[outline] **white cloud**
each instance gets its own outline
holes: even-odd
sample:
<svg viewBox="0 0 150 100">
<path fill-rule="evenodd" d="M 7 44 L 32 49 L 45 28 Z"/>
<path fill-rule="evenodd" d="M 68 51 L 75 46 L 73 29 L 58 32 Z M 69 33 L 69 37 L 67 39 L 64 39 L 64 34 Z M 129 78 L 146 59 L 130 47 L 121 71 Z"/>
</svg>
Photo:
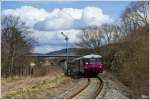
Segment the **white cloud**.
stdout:
<svg viewBox="0 0 150 100">
<path fill-rule="evenodd" d="M 95 25 L 93 26 L 99 26 L 104 23 L 109 23 L 113 21 L 111 17 L 103 13 L 102 9 L 94 7 L 86 7 L 82 9 L 69 8 L 57 9 L 59 8 L 54 9 L 51 11 L 46 11 L 45 9 L 32 7 L 33 6 L 22 6 L 21 8 L 11 9 L 4 10 L 3 9 L 2 14 L 8 15 L 12 15 L 19 16 L 22 20 L 26 22 L 27 25 L 33 28 L 33 27 L 38 30 L 47 31 L 55 30 L 70 29 L 79 28 L 89 26 Z"/>
<path fill-rule="evenodd" d="M 46 11 L 45 9 L 32 7 L 33 6 L 22 6 L 22 7 L 14 9 L 7 9 L 2 11 L 2 15 L 10 15 L 19 16 L 27 25 L 27 26 L 31 28 L 33 32 L 30 36 L 37 40 L 41 46 L 39 46 L 35 47 L 34 52 L 46 52 L 50 50 L 50 51 L 59 48 L 57 49 L 63 48 L 64 43 L 65 45 L 64 37 L 59 33 L 62 31 L 65 33 L 69 33 L 70 40 L 68 41 L 72 44 L 73 42 L 77 42 L 78 40 L 76 37 L 76 35 L 80 33 L 80 31 L 79 29 L 83 27 L 95 25 L 93 26 L 99 26 L 104 23 L 110 23 L 114 20 L 111 17 L 103 13 L 102 9 L 94 7 L 86 7 L 82 9 L 68 8 L 59 9 L 57 8 L 50 11 Z M 52 47 L 55 46 L 57 47 Z M 48 45 L 49 43 L 49 47 Z"/>
<path fill-rule="evenodd" d="M 45 20 L 46 16 L 47 18 L 49 14 L 46 10 L 37 8 L 30 6 L 22 6 L 21 8 L 11 9 L 4 10 L 3 9 L 2 14 L 6 15 L 10 15 L 19 16 L 28 26 L 33 27 L 35 24 L 36 23 L 40 21 L 41 21 Z"/>
<path fill-rule="evenodd" d="M 62 30 L 58 31 L 59 34 L 58 35 L 60 38 L 64 40 L 64 38 L 60 33 L 60 32 L 64 32 L 67 36 L 68 34 L 69 40 L 70 43 L 78 42 L 78 39 L 76 37 L 79 33 L 80 35 L 81 30 L 73 29 L 69 29 L 71 30 Z"/>
<path fill-rule="evenodd" d="M 60 43 L 61 45 L 61 42 L 64 42 L 65 45 L 65 41 L 64 38 L 61 34 L 61 32 L 64 32 L 64 34 L 68 35 L 69 39 L 69 42 L 72 43 L 76 42 L 79 40 L 75 37 L 79 34 L 80 34 L 81 31 L 80 30 L 70 29 L 69 30 L 65 30 L 51 31 L 43 31 L 31 30 L 34 31 L 31 35 L 30 33 L 30 37 L 34 38 L 36 40 L 41 44 L 45 44 L 43 43 L 48 44 Z"/>
<path fill-rule="evenodd" d="M 84 8 L 82 15 L 81 22 L 82 20 L 86 27 L 87 26 L 99 26 L 104 23 L 108 23 L 109 21 L 109 23 L 113 21 L 108 15 L 103 14 L 102 10 L 100 8 L 92 7 L 88 7 Z"/>
<path fill-rule="evenodd" d="M 59 16 L 51 18 L 51 17 L 46 19 L 46 20 L 40 22 L 35 25 L 35 29 L 43 30 L 44 31 L 55 30 L 66 29 L 70 29 L 73 24 L 73 20 L 74 21 L 71 17 L 71 16 L 68 15 L 63 12 L 59 13 Z"/>
<path fill-rule="evenodd" d="M 51 30 L 69 29 L 80 28 L 90 26 L 99 26 L 104 23 L 109 23 L 113 22 L 112 18 L 110 16 L 103 14 L 102 10 L 100 8 L 92 7 L 87 7 L 83 9 L 63 8 L 65 9 L 54 9 L 47 18 L 43 21 L 38 22 L 35 26 L 34 28 L 37 29 L 46 31 Z"/>
<path fill-rule="evenodd" d="M 64 12 L 72 17 L 73 19 L 80 20 L 80 19 L 82 15 L 83 10 L 81 9 L 77 9 L 69 8 L 65 8 L 61 10 L 63 11 L 61 12 Z"/>
</svg>

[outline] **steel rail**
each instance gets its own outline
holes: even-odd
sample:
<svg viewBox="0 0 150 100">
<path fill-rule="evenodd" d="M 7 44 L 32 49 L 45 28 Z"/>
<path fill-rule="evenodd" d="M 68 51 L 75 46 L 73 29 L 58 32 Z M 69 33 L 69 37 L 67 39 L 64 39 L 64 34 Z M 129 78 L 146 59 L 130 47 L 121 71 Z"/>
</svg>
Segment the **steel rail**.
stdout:
<svg viewBox="0 0 150 100">
<path fill-rule="evenodd" d="M 85 89 L 87 88 L 90 83 L 90 79 L 88 77 L 88 81 L 84 87 L 83 87 L 75 93 L 65 98 L 67 99 L 71 99 L 80 93 Z"/>
<path fill-rule="evenodd" d="M 96 95 L 93 95 L 92 99 L 95 99 L 100 93 L 104 85 L 104 83 L 102 79 L 98 76 L 97 77 L 100 82 L 98 89 L 95 94 Z"/>
<path fill-rule="evenodd" d="M 102 89 L 104 84 L 102 79 L 98 76 L 96 78 L 100 81 L 96 84 L 98 84 L 98 87 L 96 91 L 91 97 L 91 98 L 88 99 L 94 99 L 98 96 Z M 88 81 L 86 85 L 81 89 L 75 93 L 66 98 L 67 99 L 72 99 L 76 96 L 78 95 L 83 91 L 89 86 L 91 81 L 93 81 L 89 78 L 88 77 Z"/>
</svg>

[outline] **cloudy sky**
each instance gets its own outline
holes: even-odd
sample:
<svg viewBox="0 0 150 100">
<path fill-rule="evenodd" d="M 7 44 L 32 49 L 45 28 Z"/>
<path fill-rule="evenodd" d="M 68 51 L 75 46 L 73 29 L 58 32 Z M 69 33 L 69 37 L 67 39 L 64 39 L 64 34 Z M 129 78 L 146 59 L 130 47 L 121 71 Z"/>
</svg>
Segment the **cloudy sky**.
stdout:
<svg viewBox="0 0 150 100">
<path fill-rule="evenodd" d="M 5 1 L 1 2 L 2 11 L 2 15 L 10 15 L 19 16 L 33 32 L 30 35 L 30 37 L 34 38 L 38 43 L 39 44 L 34 47 L 33 52 L 42 53 L 46 53 L 52 51 L 59 50 L 65 48 L 65 44 L 64 37 L 59 33 L 63 32 L 69 36 L 69 47 L 74 47 L 74 43 L 79 41 L 76 37 L 77 34 L 81 34 L 80 28 L 90 26 L 99 26 L 104 23 L 110 23 L 114 22 L 118 19 L 125 8 L 130 2 L 124 1 L 115 1 L 117 2 L 111 1 L 82 1 L 76 1 L 72 2 L 66 1 L 68 2 L 60 1 L 55 2 L 53 1 L 49 1 L 39 2 L 41 1 L 35 2 L 23 2 L 19 1 L 17 2 L 11 1 L 3 2 Z"/>
</svg>

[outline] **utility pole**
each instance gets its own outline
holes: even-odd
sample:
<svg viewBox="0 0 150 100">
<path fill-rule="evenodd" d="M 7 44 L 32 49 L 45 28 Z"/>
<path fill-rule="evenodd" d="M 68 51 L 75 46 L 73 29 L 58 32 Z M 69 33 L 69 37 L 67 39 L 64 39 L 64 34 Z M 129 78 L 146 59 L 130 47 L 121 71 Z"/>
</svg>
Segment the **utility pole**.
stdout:
<svg viewBox="0 0 150 100">
<path fill-rule="evenodd" d="M 66 64 L 65 64 L 65 71 L 67 71 L 67 74 L 68 74 L 68 40 L 69 40 L 68 36 L 64 34 L 62 31 L 61 33 L 65 37 L 65 41 L 66 41 Z M 65 73 L 66 73 L 66 72 Z"/>
</svg>

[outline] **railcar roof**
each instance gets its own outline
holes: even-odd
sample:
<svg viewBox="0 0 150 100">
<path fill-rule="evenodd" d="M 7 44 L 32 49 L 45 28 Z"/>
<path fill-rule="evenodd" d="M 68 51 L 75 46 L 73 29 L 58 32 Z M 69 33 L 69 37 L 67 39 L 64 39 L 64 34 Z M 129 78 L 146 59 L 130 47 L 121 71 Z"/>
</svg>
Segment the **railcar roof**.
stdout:
<svg viewBox="0 0 150 100">
<path fill-rule="evenodd" d="M 73 59 L 76 60 L 85 59 L 94 58 L 102 58 L 102 56 L 101 55 L 91 54 L 90 55 L 86 55 L 78 58 Z"/>
</svg>

